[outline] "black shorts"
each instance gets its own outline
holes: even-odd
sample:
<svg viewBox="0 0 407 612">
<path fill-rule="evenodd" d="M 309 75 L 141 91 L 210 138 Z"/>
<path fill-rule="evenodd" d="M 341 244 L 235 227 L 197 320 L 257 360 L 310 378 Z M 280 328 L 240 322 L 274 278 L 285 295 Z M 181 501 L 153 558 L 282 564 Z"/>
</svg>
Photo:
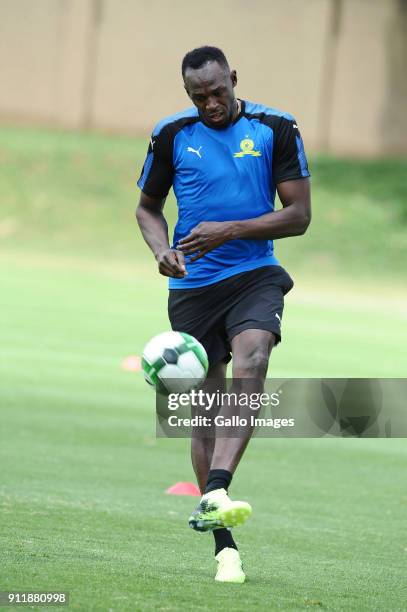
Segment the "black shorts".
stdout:
<svg viewBox="0 0 407 612">
<path fill-rule="evenodd" d="M 208 354 L 210 368 L 221 361 L 228 362 L 231 358 L 231 341 L 234 336 L 247 329 L 260 329 L 272 332 L 276 338 L 275 345 L 281 341 L 281 325 L 284 303 L 284 296 L 293 286 L 293 280 L 282 267 L 273 265 L 238 274 L 216 283 L 198 288 L 170 290 L 168 304 L 169 319 L 173 330 L 185 332 L 193 336 L 203 344 Z"/>
</svg>

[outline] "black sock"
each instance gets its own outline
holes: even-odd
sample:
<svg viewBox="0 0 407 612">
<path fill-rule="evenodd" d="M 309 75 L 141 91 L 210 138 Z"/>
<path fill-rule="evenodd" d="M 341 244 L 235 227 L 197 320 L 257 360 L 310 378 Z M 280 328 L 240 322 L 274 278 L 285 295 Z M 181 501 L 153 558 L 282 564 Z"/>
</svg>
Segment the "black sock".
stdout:
<svg viewBox="0 0 407 612">
<path fill-rule="evenodd" d="M 232 479 L 232 475 L 229 471 L 221 469 L 215 469 L 209 471 L 208 478 L 204 493 L 207 493 L 216 489 L 224 488 L 227 491 Z"/>
<path fill-rule="evenodd" d="M 222 528 L 213 530 L 213 534 L 215 539 L 215 556 L 222 550 L 225 548 L 233 548 L 238 550 L 235 542 L 232 536 L 231 531 L 226 528 Z"/>
</svg>

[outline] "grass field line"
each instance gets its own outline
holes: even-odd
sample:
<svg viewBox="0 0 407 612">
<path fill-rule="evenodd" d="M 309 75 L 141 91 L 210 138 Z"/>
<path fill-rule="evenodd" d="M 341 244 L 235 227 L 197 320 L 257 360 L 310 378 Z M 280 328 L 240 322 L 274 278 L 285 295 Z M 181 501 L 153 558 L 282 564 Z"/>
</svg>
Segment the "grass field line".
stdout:
<svg viewBox="0 0 407 612">
<path fill-rule="evenodd" d="M 38 509 L 31 506 L 36 505 L 42 509 L 43 514 L 46 515 L 47 511 L 56 508 L 61 507 L 98 512 L 105 514 L 122 513 L 130 516 L 134 514 L 134 502 L 125 502 L 115 499 L 114 504 L 110 498 L 108 504 L 104 498 L 97 499 L 93 495 L 91 499 L 82 499 L 80 498 L 68 499 L 68 491 L 65 497 L 54 495 L 32 492 L 28 492 L 24 495 L 4 491 L 0 493 L 0 507 L 3 512 L 10 512 L 14 504 L 29 505 L 31 515 L 38 514 Z"/>
<path fill-rule="evenodd" d="M 342 286 L 340 281 L 339 288 L 329 284 L 325 286 L 323 280 L 320 285 L 315 286 L 315 280 L 312 280 L 309 285 L 312 289 L 305 289 L 306 280 L 301 282 L 301 287 L 296 286 L 293 290 L 293 294 L 288 296 L 287 299 L 298 305 L 323 306 L 331 308 L 351 308 L 356 311 L 367 312 L 383 311 L 383 315 L 386 311 L 390 317 L 396 314 L 402 319 L 407 320 L 407 289 L 405 293 L 401 287 L 389 287 L 388 291 L 381 289 L 385 296 L 381 295 L 377 295 L 377 290 L 373 284 L 368 284 L 361 286 L 358 282 L 358 293 L 346 283 Z"/>
<path fill-rule="evenodd" d="M 407 320 L 407 285 L 398 278 L 389 278 L 379 281 L 373 277 L 359 278 L 353 282 L 350 278 L 336 277 L 327 277 L 316 279 L 301 271 L 294 275 L 295 287 L 287 297 L 291 303 L 303 305 L 314 305 L 330 307 L 350 307 L 362 311 L 387 311 L 389 315 L 396 313 Z M 95 274 L 118 280 L 127 280 L 136 282 L 139 277 L 143 278 L 143 285 L 150 283 L 166 290 L 166 280 L 158 274 L 153 259 L 131 261 L 131 252 L 128 261 L 116 259 L 112 261 L 63 255 L 14 251 L 9 250 L 0 254 L 0 263 L 6 268 L 11 265 L 19 267 L 21 271 L 33 269 L 76 271 L 86 274 Z"/>
</svg>

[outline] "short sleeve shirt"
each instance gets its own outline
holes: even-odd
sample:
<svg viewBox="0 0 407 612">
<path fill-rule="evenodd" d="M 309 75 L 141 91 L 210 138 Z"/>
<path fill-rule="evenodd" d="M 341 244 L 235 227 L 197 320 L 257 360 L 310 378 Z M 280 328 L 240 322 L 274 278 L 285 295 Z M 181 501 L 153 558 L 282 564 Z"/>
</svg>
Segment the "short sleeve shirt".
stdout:
<svg viewBox="0 0 407 612">
<path fill-rule="evenodd" d="M 195 226 L 204 221 L 228 221 L 255 218 L 273 211 L 277 184 L 310 176 L 302 139 L 295 119 L 289 114 L 258 104 L 242 100 L 241 111 L 233 123 L 223 129 L 211 128 L 203 123 L 195 107 L 167 118 L 158 123 L 152 134 L 146 158 L 138 184 L 142 191 L 153 197 L 166 197 L 172 186 L 177 201 L 178 209 L 178 219 L 174 233 L 172 247 L 176 248 L 179 240 L 187 236 Z M 181 279 L 169 278 L 169 288 L 174 289 L 199 287 L 215 283 L 235 274 L 270 265 L 278 265 L 272 240 L 237 239 L 229 241 L 192 263 L 186 258 L 187 276 Z"/>
</svg>

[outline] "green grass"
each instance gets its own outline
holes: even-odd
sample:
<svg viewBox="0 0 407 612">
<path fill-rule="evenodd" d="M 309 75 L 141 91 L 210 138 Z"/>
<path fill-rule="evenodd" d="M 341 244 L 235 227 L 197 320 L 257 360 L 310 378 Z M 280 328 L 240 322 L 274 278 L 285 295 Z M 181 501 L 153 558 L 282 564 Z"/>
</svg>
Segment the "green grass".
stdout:
<svg viewBox="0 0 407 612">
<path fill-rule="evenodd" d="M 233 483 L 232 494 L 252 502 L 255 514 L 245 527 L 235 530 L 249 580 L 244 586 L 215 585 L 212 536 L 193 533 L 186 524 L 196 499 L 165 496 L 165 488 L 179 480 L 193 480 L 188 441 L 155 439 L 154 398 L 139 373 L 127 373 L 120 368 L 123 357 L 140 353 L 145 342 L 154 334 L 167 329 L 165 280 L 156 274 L 155 264 L 138 237 L 132 220 L 136 191 L 132 183 L 145 144 L 128 139 L 10 129 L 2 130 L 0 154 L 3 164 L 0 193 L 2 199 L 0 275 L 1 334 L 0 443 L 0 590 L 69 590 L 72 609 L 85 611 L 210 610 L 223 607 L 238 610 L 405 610 L 405 568 L 407 550 L 405 477 L 407 450 L 404 440 L 303 439 L 276 440 L 256 439 L 251 442 Z M 406 376 L 407 362 L 404 339 L 406 290 L 396 276 L 401 272 L 403 222 L 400 166 L 383 162 L 349 162 L 317 158 L 313 161 L 316 196 L 314 239 L 306 237 L 279 243 L 298 283 L 286 302 L 283 343 L 271 358 L 270 375 L 277 377 Z M 360 256 L 354 260 L 339 241 L 322 232 L 328 216 L 339 215 L 334 235 L 343 238 L 357 219 Z M 377 200 L 369 179 L 387 181 L 391 210 Z M 369 249 L 375 240 L 389 248 L 381 254 Z M 348 175 L 352 198 L 341 192 Z"/>
<path fill-rule="evenodd" d="M 89 134 L 49 132 L 11 128 L 0 128 L 0 161 L 2 168 L 0 183 L 2 214 L 0 225 L 0 238 L 4 247 L 20 248 L 71 255 L 73 251 L 92 257 L 122 259 L 126 261 L 146 258 L 145 246 L 139 236 L 134 220 L 134 212 L 138 199 L 136 184 L 146 152 L 146 141 Z M 318 156 L 311 158 L 313 205 L 313 221 L 306 235 L 276 242 L 277 254 L 290 271 L 310 272 L 312 276 L 329 276 L 335 279 L 357 275 L 360 279 L 371 276 L 386 281 L 389 277 L 396 278 L 405 271 L 407 243 L 407 180 L 407 159 L 383 160 L 344 160 Z M 177 212 L 174 198 L 170 194 L 166 206 L 166 213 L 172 226 Z"/>
</svg>

